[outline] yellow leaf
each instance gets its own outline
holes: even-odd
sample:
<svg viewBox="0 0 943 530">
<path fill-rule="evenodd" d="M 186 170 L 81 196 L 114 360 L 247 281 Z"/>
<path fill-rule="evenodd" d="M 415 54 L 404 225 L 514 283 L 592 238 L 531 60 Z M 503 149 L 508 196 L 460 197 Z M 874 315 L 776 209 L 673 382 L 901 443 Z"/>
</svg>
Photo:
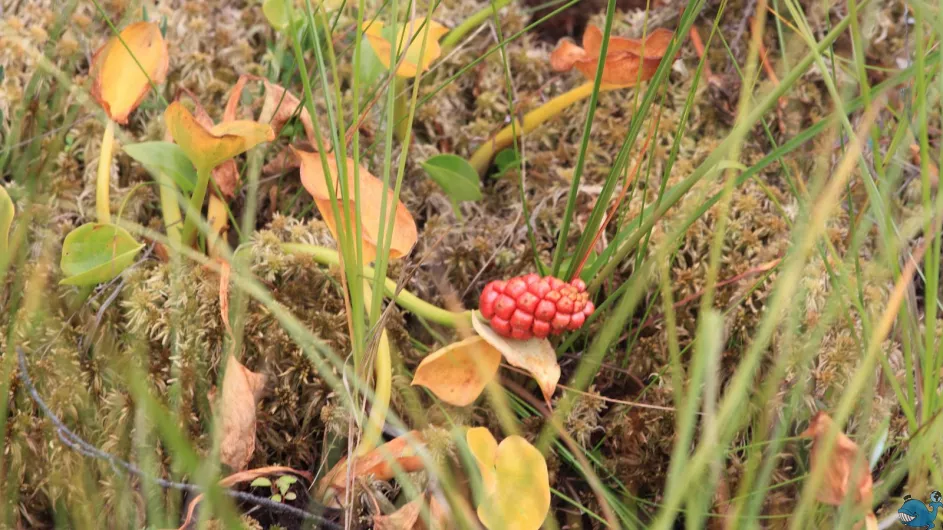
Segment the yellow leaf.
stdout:
<svg viewBox="0 0 943 530">
<path fill-rule="evenodd" d="M 456 406 L 467 406 L 476 400 L 486 386 L 494 377 L 500 365 L 501 353 L 478 336 L 473 336 L 459 342 L 451 344 L 425 357 L 417 368 L 411 384 L 426 387 L 442 400 Z"/>
<path fill-rule="evenodd" d="M 91 94 L 97 100 L 111 120 L 121 124 L 126 124 L 130 113 L 139 105 L 151 87 L 151 81 L 156 85 L 163 83 L 168 69 L 169 61 L 168 49 L 157 24 L 149 22 L 138 22 L 128 26 L 119 34 L 120 38 L 113 37 L 104 45 L 96 51 L 92 59 L 90 74 L 92 81 Z"/>
<path fill-rule="evenodd" d="M 181 103 L 175 101 L 168 106 L 164 114 L 165 121 L 173 138 L 198 170 L 207 171 L 263 142 L 274 140 L 274 132 L 269 125 L 246 120 L 240 120 L 225 122 L 209 128 L 200 123 Z"/>
<path fill-rule="evenodd" d="M 245 470 L 255 449 L 256 429 L 256 412 L 257 404 L 263 392 L 266 378 L 263 374 L 252 372 L 230 355 L 228 359 L 219 403 L 217 408 L 222 431 L 222 438 L 220 448 L 220 460 L 235 471 Z"/>
<path fill-rule="evenodd" d="M 475 458 L 482 480 L 484 491 L 486 497 L 494 492 L 497 486 L 494 465 L 496 458 L 498 443 L 488 429 L 484 427 L 476 427 L 469 429 L 466 433 L 466 441 L 472 454 Z"/>
<path fill-rule="evenodd" d="M 508 364 L 528 371 L 538 383 L 545 399 L 549 403 L 561 374 L 560 366 L 557 361 L 555 349 L 547 339 L 532 338 L 527 340 L 521 340 L 503 337 L 493 330 L 479 311 L 473 313 L 472 323 L 476 332 L 503 355 Z"/>
<path fill-rule="evenodd" d="M 348 211 L 352 225 L 357 211 L 360 214 L 362 231 L 360 235 L 363 242 L 363 263 L 369 263 L 375 259 L 377 250 L 380 222 L 387 223 L 386 219 L 381 220 L 381 205 L 384 199 L 384 186 L 382 181 L 373 175 L 364 166 L 359 166 L 360 193 L 359 202 L 355 202 L 354 160 L 349 158 L 346 162 L 347 200 Z M 337 224 L 343 223 L 343 212 L 341 220 L 335 219 L 329 193 L 328 182 L 324 174 L 321 155 L 292 148 L 300 163 L 301 183 L 312 196 L 322 217 L 337 240 L 338 236 Z M 396 259 L 408 254 L 417 241 L 418 235 L 415 221 L 401 201 L 395 201 L 395 213 L 389 259 Z M 331 173 L 330 182 L 333 184 L 339 207 L 342 199 L 339 189 L 339 178 L 337 164 L 333 155 L 329 154 L 324 158 Z M 394 208 L 394 197 L 392 189 L 387 189 L 386 194 L 386 215 L 388 220 L 391 208 Z M 345 211 L 341 205 L 339 212 Z"/>
<path fill-rule="evenodd" d="M 655 30 L 644 39 L 633 39 L 611 36 L 603 65 L 602 85 L 613 87 L 628 87 L 651 78 L 654 74 L 668 48 L 673 35 L 671 31 L 659 28 Z M 550 61 L 552 69 L 559 71 L 566 71 L 575 68 L 591 81 L 595 79 L 603 33 L 597 26 L 589 24 L 584 32 L 582 48 L 569 41 L 562 41 L 551 54 Z"/>
<path fill-rule="evenodd" d="M 441 55 L 441 49 L 438 40 L 450 30 L 440 23 L 431 20 L 427 26 L 425 17 L 419 17 L 400 25 L 396 41 L 397 57 L 403 59 L 399 62 L 395 75 L 406 78 L 415 77 L 419 71 L 424 71 L 428 69 L 431 63 Z M 390 60 L 393 45 L 383 33 L 384 23 L 377 21 L 363 23 L 362 29 L 371 47 L 384 67 L 390 69 Z M 421 55 L 424 33 L 427 33 L 425 49 L 425 54 Z"/>
<path fill-rule="evenodd" d="M 550 497 L 549 476 L 545 459 L 541 453 L 522 437 L 514 435 L 507 437 L 499 445 L 486 428 L 472 428 L 466 434 L 466 440 L 482 475 L 485 487 L 485 494 L 477 509 L 478 516 L 484 526 L 490 530 L 537 530 L 542 526 L 550 507 Z"/>
</svg>

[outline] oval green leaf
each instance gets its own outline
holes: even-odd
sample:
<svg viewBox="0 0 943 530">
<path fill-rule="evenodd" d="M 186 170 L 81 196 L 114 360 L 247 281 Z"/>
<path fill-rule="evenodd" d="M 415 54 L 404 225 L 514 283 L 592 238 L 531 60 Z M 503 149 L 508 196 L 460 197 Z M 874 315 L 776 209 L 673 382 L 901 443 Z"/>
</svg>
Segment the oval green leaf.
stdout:
<svg viewBox="0 0 943 530">
<path fill-rule="evenodd" d="M 520 166 L 521 160 L 516 150 L 512 148 L 501 150 L 495 157 L 494 163 L 497 168 L 497 172 L 493 174 L 493 178 L 501 178 L 510 170 L 518 168 Z"/>
<path fill-rule="evenodd" d="M 278 31 L 284 31 L 288 26 L 292 18 L 291 13 L 293 0 L 264 0 L 262 6 L 262 10 L 265 17 L 271 26 Z"/>
<path fill-rule="evenodd" d="M 9 231 L 11 227 L 15 211 L 14 204 L 3 186 L 0 186 L 0 256 L 6 256 L 8 252 L 9 238 Z"/>
<path fill-rule="evenodd" d="M 454 154 L 443 154 L 430 158 L 421 164 L 429 175 L 453 201 L 476 201 L 481 199 L 480 183 L 477 171 L 464 159 Z"/>
<path fill-rule="evenodd" d="M 137 242 L 125 229 L 111 224 L 89 223 L 75 229 L 66 236 L 63 245 L 60 267 L 65 277 L 59 284 L 63 285 L 92 286 L 109 281 L 117 276 L 125 269 L 132 264 L 136 256 L 145 245 Z"/>
<path fill-rule="evenodd" d="M 193 165 L 180 146 L 171 142 L 153 141 L 127 145 L 122 148 L 128 155 L 153 173 L 162 173 L 172 179 L 183 192 L 190 193 L 194 190 L 196 180 L 196 171 Z"/>
</svg>

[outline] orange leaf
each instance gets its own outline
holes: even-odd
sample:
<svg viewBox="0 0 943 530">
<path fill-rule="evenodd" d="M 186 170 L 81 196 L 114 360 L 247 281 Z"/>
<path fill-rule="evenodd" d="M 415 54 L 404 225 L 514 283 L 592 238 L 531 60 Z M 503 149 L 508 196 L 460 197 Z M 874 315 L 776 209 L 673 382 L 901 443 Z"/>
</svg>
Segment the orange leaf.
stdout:
<svg viewBox="0 0 943 530">
<path fill-rule="evenodd" d="M 500 367 L 501 353 L 479 336 L 473 336 L 443 348 L 425 357 L 417 368 L 411 384 L 424 386 L 445 402 L 457 406 L 467 406 L 477 399 L 485 387 L 494 377 Z"/>
<path fill-rule="evenodd" d="M 419 520 L 423 498 L 419 497 L 414 500 L 404 505 L 394 512 L 388 515 L 377 515 L 373 517 L 374 526 L 374 530 L 410 530 L 416 527 Z"/>
<path fill-rule="evenodd" d="M 841 505 L 849 489 L 852 476 L 856 475 L 858 483 L 855 489 L 855 500 L 858 505 L 870 509 L 872 498 L 873 480 L 866 462 L 857 445 L 842 432 L 838 433 L 830 454 L 822 461 L 820 456 L 821 446 L 834 421 L 825 412 L 819 411 L 811 420 L 808 429 L 800 435 L 813 438 L 810 457 L 811 473 L 816 473 L 817 462 L 822 462 L 826 465 L 824 481 L 816 497 L 820 502 L 835 506 Z"/>
<path fill-rule="evenodd" d="M 611 87 L 628 87 L 651 78 L 657 69 L 671 41 L 673 33 L 665 29 L 656 29 L 644 39 L 632 39 L 610 36 L 609 44 L 603 67 L 602 84 Z M 550 56 L 551 67 L 558 71 L 566 71 L 576 67 L 588 80 L 595 80 L 597 65 L 603 34 L 597 26 L 589 24 L 584 32 L 582 48 L 569 41 L 562 41 Z"/>
<path fill-rule="evenodd" d="M 270 123 L 277 135 L 292 116 L 297 112 L 305 130 L 307 140 L 311 145 L 315 145 L 314 128 L 311 116 L 298 98 L 284 88 L 263 78 L 265 89 L 264 103 L 260 112 L 259 121 L 263 123 Z"/>
<path fill-rule="evenodd" d="M 384 196 L 384 186 L 382 181 L 373 175 L 363 166 L 359 166 L 360 194 L 360 203 L 355 202 L 355 160 L 348 158 L 346 162 L 347 198 L 348 210 L 352 224 L 356 214 L 353 209 L 358 209 L 362 222 L 363 258 L 364 264 L 375 260 L 381 221 L 385 223 L 386 219 L 381 220 L 381 206 Z M 320 213 L 336 239 L 338 238 L 337 224 L 331 204 L 327 180 L 324 175 L 321 154 L 292 149 L 301 162 L 300 174 L 303 186 L 311 194 Z M 407 254 L 416 243 L 418 236 L 415 221 L 401 201 L 395 201 L 395 214 L 389 259 L 397 259 Z M 341 201 L 341 195 L 338 184 L 339 180 L 337 164 L 332 153 L 325 157 L 339 206 Z M 394 203 L 393 189 L 387 189 L 386 194 L 386 213 L 387 217 Z"/>
<path fill-rule="evenodd" d="M 406 473 L 424 470 L 424 464 L 417 451 L 417 447 L 421 447 L 424 442 L 418 431 L 412 431 L 377 447 L 363 456 L 354 459 L 352 473 L 353 478 L 371 475 L 377 480 L 385 481 L 394 478 L 396 474 L 396 466 Z M 347 459 L 342 459 L 320 482 L 318 490 L 322 496 L 329 490 L 340 492 L 345 491 L 348 480 L 348 464 Z"/>
<path fill-rule="evenodd" d="M 90 70 L 92 81 L 91 94 L 102 107 L 110 119 L 120 124 L 126 124 L 130 113 L 139 105 L 151 87 L 151 81 L 156 85 L 163 83 L 169 66 L 169 58 L 168 49 L 157 24 L 149 22 L 138 22 L 128 26 L 119 33 L 120 38 L 113 37 L 94 53 Z"/>
<path fill-rule="evenodd" d="M 169 105 L 165 111 L 164 116 L 168 129 L 174 139 L 198 170 L 209 170 L 261 143 L 274 140 L 274 132 L 269 125 L 246 120 L 239 120 L 221 123 L 210 128 L 201 123 L 180 102 L 176 101 Z"/>
<path fill-rule="evenodd" d="M 475 331 L 490 344 L 502 353 L 506 361 L 512 366 L 526 370 L 534 377 L 541 389 L 543 395 L 548 404 L 555 390 L 561 374 L 560 366 L 557 361 L 555 350 L 548 340 L 535 338 L 524 340 L 520 340 L 503 337 L 493 330 L 479 312 L 474 311 L 472 321 Z"/>
<path fill-rule="evenodd" d="M 425 17 L 420 17 L 400 25 L 396 41 L 397 57 L 403 59 L 397 63 L 396 76 L 407 78 L 414 77 L 421 71 L 427 70 L 433 61 L 441 55 L 441 50 L 438 40 L 450 30 L 439 22 L 431 21 L 427 26 Z M 386 69 L 390 68 L 393 45 L 383 33 L 384 23 L 377 21 L 363 23 L 364 34 L 376 56 Z M 423 33 L 427 33 L 425 48 L 425 53 L 420 56 L 424 38 Z"/>
<path fill-rule="evenodd" d="M 263 374 L 252 372 L 230 355 L 228 359 L 222 387 L 218 412 L 222 430 L 222 439 L 220 449 L 220 457 L 222 462 L 237 471 L 245 469 L 254 452 L 256 439 L 256 412 L 257 404 L 263 392 L 266 378 Z"/>
</svg>

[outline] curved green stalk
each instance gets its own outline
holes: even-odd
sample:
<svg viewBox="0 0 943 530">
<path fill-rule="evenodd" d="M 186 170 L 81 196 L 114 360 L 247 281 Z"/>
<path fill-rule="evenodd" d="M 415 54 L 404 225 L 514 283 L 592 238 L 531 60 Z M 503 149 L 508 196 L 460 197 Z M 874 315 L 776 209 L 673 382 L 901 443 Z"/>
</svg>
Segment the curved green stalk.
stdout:
<svg viewBox="0 0 943 530">
<path fill-rule="evenodd" d="M 210 178 L 212 169 L 197 168 L 197 182 L 190 199 L 189 206 L 186 213 L 186 218 L 181 236 L 181 240 L 183 245 L 187 246 L 191 245 L 196 235 L 196 218 L 201 215 L 202 208 Z"/>
<path fill-rule="evenodd" d="M 471 326 L 471 311 L 466 311 L 459 313 L 440 308 L 423 300 L 417 296 L 404 289 L 397 291 L 397 285 L 394 280 L 386 278 L 384 282 L 384 293 L 395 301 L 401 307 L 432 322 L 456 328 L 460 324 Z M 316 261 L 324 265 L 340 265 L 337 250 L 308 244 L 292 243 L 286 243 L 281 246 L 285 251 L 310 256 Z M 374 269 L 365 265 L 363 272 L 364 278 L 373 280 L 374 275 Z"/>
<path fill-rule="evenodd" d="M 482 24 L 492 15 L 493 11 L 499 10 L 513 2 L 513 0 L 495 0 L 480 10 L 474 13 L 453 29 L 445 36 L 441 42 L 441 48 L 445 51 L 447 51 L 459 43 L 463 37 Z"/>
<path fill-rule="evenodd" d="M 179 243 L 181 239 L 182 218 L 179 206 L 177 202 L 177 189 L 176 185 L 171 178 L 162 172 L 157 172 L 156 176 L 159 186 L 159 196 L 163 220 L 168 239 L 173 243 Z"/>
<path fill-rule="evenodd" d="M 110 208 L 110 169 L 113 156 L 115 121 L 108 119 L 102 138 L 96 178 L 96 212 L 99 223 L 111 223 Z"/>
</svg>

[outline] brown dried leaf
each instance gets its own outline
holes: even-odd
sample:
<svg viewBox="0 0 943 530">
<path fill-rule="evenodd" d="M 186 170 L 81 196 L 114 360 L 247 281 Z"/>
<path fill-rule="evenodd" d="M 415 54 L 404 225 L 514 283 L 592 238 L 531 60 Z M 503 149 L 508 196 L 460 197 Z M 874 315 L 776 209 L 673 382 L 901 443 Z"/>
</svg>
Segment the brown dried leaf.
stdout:
<svg viewBox="0 0 943 530">
<path fill-rule="evenodd" d="M 217 408 L 222 428 L 222 437 L 220 449 L 221 462 L 238 471 L 246 469 L 254 451 L 256 439 L 256 414 L 257 404 L 263 393 L 266 378 L 263 374 L 252 372 L 230 355 L 228 359 L 219 404 Z"/>
<path fill-rule="evenodd" d="M 475 401 L 489 382 L 493 379 L 498 370 L 501 360 L 501 352 L 488 343 L 485 339 L 479 336 L 473 336 L 447 346 L 425 357 L 417 368 L 411 384 L 426 387 L 440 399 L 455 406 L 467 406 Z"/>
<path fill-rule="evenodd" d="M 834 421 L 825 412 L 819 411 L 811 420 L 808 429 L 799 436 L 813 438 L 810 457 L 811 473 L 816 473 L 817 462 L 824 461 L 827 466 L 823 483 L 816 497 L 820 502 L 835 506 L 841 505 L 850 485 L 853 474 L 859 479 L 855 491 L 855 500 L 858 505 L 870 509 L 873 493 L 872 494 L 873 480 L 865 459 L 854 442 L 843 433 L 839 431 L 831 452 L 824 460 L 820 460 L 821 445 Z"/>
<path fill-rule="evenodd" d="M 611 87 L 627 87 L 652 78 L 668 48 L 673 35 L 671 31 L 659 28 L 655 30 L 644 39 L 633 39 L 611 36 L 603 67 L 602 84 Z M 562 41 L 551 55 L 551 67 L 558 71 L 566 71 L 576 67 L 589 81 L 595 79 L 597 65 L 603 34 L 597 26 L 590 24 L 586 29 L 583 38 L 583 46 L 580 47 L 569 41 Z"/>
<path fill-rule="evenodd" d="M 419 431 L 412 431 L 404 435 L 396 438 L 374 449 L 361 457 L 353 459 L 352 478 L 371 475 L 377 480 L 389 480 L 396 476 L 396 468 L 393 464 L 394 460 L 403 472 L 409 473 L 424 469 L 424 464 L 417 451 L 424 443 Z M 348 481 L 348 463 L 346 458 L 338 462 L 334 467 L 319 483 L 318 490 L 321 498 L 330 490 L 342 492 L 346 489 Z"/>
<path fill-rule="evenodd" d="M 555 390 L 561 374 L 560 366 L 557 361 L 555 350 L 548 340 L 534 338 L 526 340 L 520 340 L 503 337 L 494 331 L 478 311 L 474 311 L 472 321 L 475 331 L 490 344 L 499 350 L 510 365 L 528 371 L 534 377 L 541 389 L 543 395 L 548 404 Z"/>
</svg>

